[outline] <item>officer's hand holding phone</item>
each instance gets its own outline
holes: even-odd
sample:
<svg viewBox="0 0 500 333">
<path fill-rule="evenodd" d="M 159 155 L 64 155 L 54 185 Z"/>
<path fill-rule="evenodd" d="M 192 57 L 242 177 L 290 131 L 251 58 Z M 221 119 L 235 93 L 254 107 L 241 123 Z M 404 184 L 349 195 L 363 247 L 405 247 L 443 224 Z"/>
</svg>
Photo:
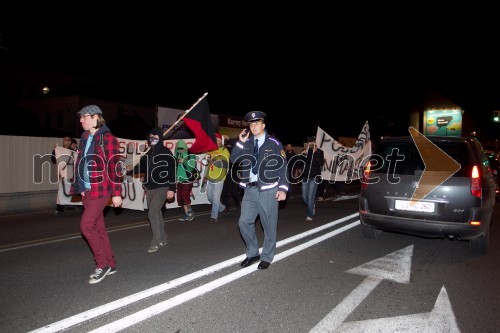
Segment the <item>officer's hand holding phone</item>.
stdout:
<svg viewBox="0 0 500 333">
<path fill-rule="evenodd" d="M 248 128 L 244 128 L 246 129 L 243 129 L 239 136 L 240 141 L 244 142 L 243 143 L 247 141 L 250 134 L 250 130 Z"/>
</svg>

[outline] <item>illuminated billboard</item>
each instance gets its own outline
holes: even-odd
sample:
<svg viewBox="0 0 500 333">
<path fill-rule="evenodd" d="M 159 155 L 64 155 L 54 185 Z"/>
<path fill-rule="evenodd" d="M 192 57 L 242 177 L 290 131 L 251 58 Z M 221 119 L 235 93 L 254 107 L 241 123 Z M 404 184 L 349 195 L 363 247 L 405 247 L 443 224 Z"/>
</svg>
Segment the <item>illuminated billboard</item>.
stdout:
<svg viewBox="0 0 500 333">
<path fill-rule="evenodd" d="M 434 110 L 424 111 L 424 135 L 429 136 L 454 136 L 458 137 L 462 136 L 462 111 L 457 109 L 450 110 Z"/>
</svg>

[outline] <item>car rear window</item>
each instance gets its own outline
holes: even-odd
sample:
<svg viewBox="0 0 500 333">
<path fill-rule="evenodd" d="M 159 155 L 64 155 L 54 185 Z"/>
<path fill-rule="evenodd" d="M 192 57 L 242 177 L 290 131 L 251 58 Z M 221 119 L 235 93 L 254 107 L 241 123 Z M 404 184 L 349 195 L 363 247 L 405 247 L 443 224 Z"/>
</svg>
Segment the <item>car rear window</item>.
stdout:
<svg viewBox="0 0 500 333">
<path fill-rule="evenodd" d="M 409 175 L 421 174 L 425 167 L 425 165 L 420 155 L 416 146 L 412 140 L 407 142 L 384 142 L 380 143 L 375 152 L 377 163 L 383 163 L 381 167 L 373 165 L 372 173 L 387 173 L 390 165 L 389 161 L 387 157 L 392 155 L 395 148 L 402 159 L 404 155 L 404 160 L 400 161 L 397 161 L 394 174 Z M 470 175 L 471 165 L 469 160 L 468 147 L 464 142 L 437 142 L 436 145 L 461 165 L 461 169 L 452 176 L 457 177 L 464 177 Z"/>
</svg>

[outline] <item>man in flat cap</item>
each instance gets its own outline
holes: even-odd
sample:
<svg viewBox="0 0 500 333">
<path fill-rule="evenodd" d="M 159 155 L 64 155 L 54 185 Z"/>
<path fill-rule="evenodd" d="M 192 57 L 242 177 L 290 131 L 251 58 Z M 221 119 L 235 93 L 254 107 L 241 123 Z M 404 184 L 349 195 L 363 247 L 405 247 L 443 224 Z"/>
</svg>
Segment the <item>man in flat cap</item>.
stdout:
<svg viewBox="0 0 500 333">
<path fill-rule="evenodd" d="M 76 163 L 75 180 L 70 193 L 81 195 L 84 208 L 80 223 L 80 229 L 92 251 L 95 264 L 95 270 L 90 276 L 89 284 L 94 284 L 100 282 L 107 276 L 116 273 L 116 263 L 105 224 L 103 211 L 111 199 L 113 207 L 120 207 L 122 203 L 121 191 L 122 187 L 122 157 L 119 151 L 119 144 L 117 139 L 106 125 L 101 109 L 95 105 L 87 105 L 78 112 L 81 125 L 84 131 L 80 140 L 79 154 Z"/>
<path fill-rule="evenodd" d="M 240 186 L 244 188 L 244 195 L 242 200 L 239 224 L 240 232 L 246 245 L 246 259 L 241 263 L 241 267 L 247 267 L 261 259 L 257 269 L 267 269 L 274 258 L 276 247 L 276 237 L 279 202 L 285 200 L 289 186 L 286 176 L 287 163 L 283 146 L 277 139 L 270 137 L 265 128 L 266 113 L 259 111 L 251 111 L 246 114 L 245 119 L 249 124 L 250 129 L 243 130 L 239 135 L 238 140 L 231 152 L 230 160 L 234 167 L 242 166 L 242 174 Z M 259 254 L 259 247 L 255 227 L 257 215 L 259 216 L 264 232 L 262 255 Z"/>
</svg>

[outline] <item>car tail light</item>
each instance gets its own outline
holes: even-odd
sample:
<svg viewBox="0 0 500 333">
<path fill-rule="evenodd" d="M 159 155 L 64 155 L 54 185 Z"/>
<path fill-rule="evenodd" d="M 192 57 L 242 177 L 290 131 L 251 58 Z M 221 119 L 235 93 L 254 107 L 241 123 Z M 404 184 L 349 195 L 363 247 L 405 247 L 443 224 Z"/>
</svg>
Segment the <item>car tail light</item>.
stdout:
<svg viewBox="0 0 500 333">
<path fill-rule="evenodd" d="M 482 184 L 479 169 L 477 165 L 474 165 L 472 169 L 471 178 L 471 192 L 473 196 L 480 198 L 482 197 Z"/>
<path fill-rule="evenodd" d="M 368 162 L 365 167 L 364 169 L 361 186 L 361 189 L 366 189 L 368 185 L 369 178 L 370 172 L 371 163 L 369 162 Z"/>
</svg>

